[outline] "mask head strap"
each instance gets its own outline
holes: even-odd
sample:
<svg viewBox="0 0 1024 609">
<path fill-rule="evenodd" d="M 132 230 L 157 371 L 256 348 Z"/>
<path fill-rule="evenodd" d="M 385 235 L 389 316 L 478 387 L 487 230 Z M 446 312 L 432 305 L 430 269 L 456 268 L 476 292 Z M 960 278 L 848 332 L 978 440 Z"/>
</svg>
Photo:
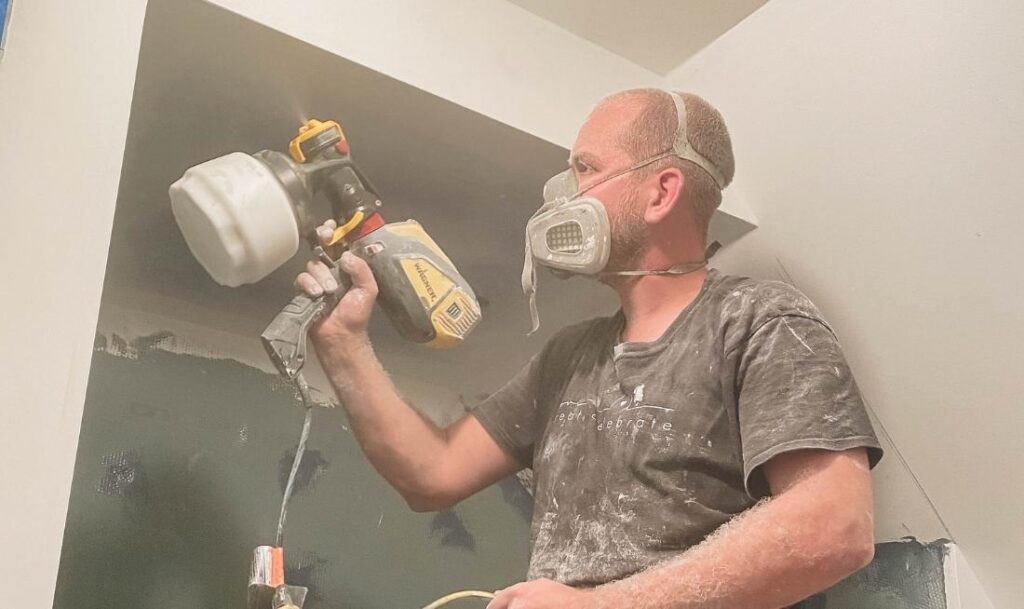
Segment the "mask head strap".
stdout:
<svg viewBox="0 0 1024 609">
<path fill-rule="evenodd" d="M 545 203 L 551 203 L 559 199 L 570 200 L 581 196 L 593 188 L 610 180 L 649 165 L 662 159 L 673 156 L 692 162 L 708 174 L 720 189 L 724 189 L 726 184 L 723 176 L 713 163 L 695 149 L 688 140 L 687 127 L 687 113 L 684 100 L 679 94 L 665 91 L 673 100 L 677 115 L 677 129 L 672 147 L 607 176 L 581 190 L 572 169 L 568 169 L 549 179 L 544 188 L 543 195 Z"/>
<path fill-rule="evenodd" d="M 570 198 L 576 198 L 581 196 L 596 187 L 615 178 L 637 170 L 652 164 L 667 157 L 675 155 L 673 150 L 666 150 L 657 154 L 611 174 L 589 185 L 585 188 L 576 191 Z M 572 177 L 573 184 L 576 182 L 572 169 L 566 170 Z"/>
<path fill-rule="evenodd" d="M 695 164 L 711 176 L 720 190 L 725 188 L 726 182 L 721 173 L 706 157 L 693 148 L 688 139 L 687 132 L 687 112 L 683 98 L 679 94 L 668 92 L 675 105 L 677 113 L 677 127 L 673 150 L 674 154 L 680 158 L 687 160 Z"/>
</svg>

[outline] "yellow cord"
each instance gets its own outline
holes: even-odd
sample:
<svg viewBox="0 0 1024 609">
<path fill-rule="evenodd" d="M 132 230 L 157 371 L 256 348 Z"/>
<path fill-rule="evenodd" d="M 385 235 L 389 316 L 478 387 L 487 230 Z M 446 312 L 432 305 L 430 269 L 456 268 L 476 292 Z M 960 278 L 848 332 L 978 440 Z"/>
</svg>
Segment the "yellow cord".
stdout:
<svg viewBox="0 0 1024 609">
<path fill-rule="evenodd" d="M 493 599 L 495 595 L 492 593 L 480 591 L 467 590 L 467 591 L 456 592 L 445 596 L 431 603 L 422 609 L 436 609 L 445 605 L 455 600 L 473 597 L 487 599 Z"/>
</svg>

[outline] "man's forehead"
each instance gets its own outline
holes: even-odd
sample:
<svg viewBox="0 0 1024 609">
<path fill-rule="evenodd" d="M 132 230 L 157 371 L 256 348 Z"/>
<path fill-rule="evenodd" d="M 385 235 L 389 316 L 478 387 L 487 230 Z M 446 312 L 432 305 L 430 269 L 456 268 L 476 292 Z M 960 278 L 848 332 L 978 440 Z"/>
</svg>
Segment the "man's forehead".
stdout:
<svg viewBox="0 0 1024 609">
<path fill-rule="evenodd" d="M 605 159 L 629 156 L 621 145 L 625 130 L 631 127 L 641 110 L 640 104 L 624 100 L 613 100 L 601 103 L 588 116 L 579 129 L 570 158 L 590 159 Z"/>
</svg>

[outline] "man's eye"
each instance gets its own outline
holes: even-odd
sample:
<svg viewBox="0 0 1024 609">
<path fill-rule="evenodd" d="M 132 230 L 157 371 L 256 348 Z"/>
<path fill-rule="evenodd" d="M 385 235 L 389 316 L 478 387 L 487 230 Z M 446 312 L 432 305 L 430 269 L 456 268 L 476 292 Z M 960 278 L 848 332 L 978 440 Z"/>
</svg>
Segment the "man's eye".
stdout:
<svg viewBox="0 0 1024 609">
<path fill-rule="evenodd" d="M 576 171 L 581 174 L 592 172 L 593 168 L 587 164 L 578 160 L 576 163 Z"/>
</svg>

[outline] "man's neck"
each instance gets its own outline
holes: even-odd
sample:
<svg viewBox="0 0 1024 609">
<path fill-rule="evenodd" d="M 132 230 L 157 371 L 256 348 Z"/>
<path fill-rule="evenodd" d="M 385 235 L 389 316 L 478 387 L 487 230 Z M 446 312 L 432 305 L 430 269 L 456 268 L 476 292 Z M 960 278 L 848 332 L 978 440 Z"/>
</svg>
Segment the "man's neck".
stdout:
<svg viewBox="0 0 1024 609">
<path fill-rule="evenodd" d="M 618 293 L 625 318 L 625 324 L 621 337 L 622 342 L 651 342 L 661 337 L 667 329 L 685 308 L 694 301 L 700 292 L 708 273 L 706 267 L 686 274 L 678 275 L 651 275 L 635 277 L 619 277 L 612 285 Z"/>
</svg>

